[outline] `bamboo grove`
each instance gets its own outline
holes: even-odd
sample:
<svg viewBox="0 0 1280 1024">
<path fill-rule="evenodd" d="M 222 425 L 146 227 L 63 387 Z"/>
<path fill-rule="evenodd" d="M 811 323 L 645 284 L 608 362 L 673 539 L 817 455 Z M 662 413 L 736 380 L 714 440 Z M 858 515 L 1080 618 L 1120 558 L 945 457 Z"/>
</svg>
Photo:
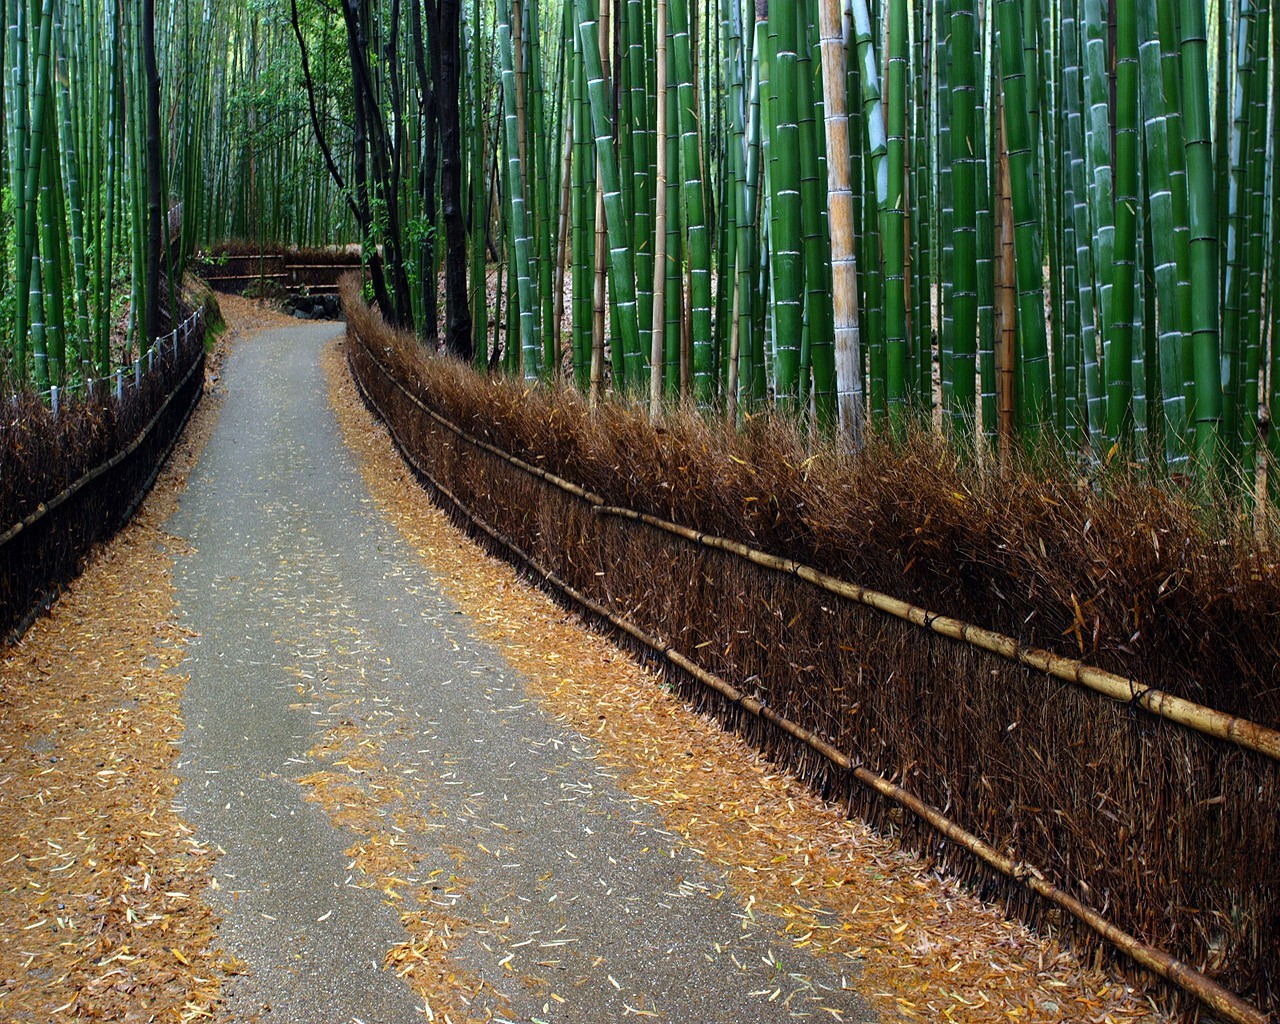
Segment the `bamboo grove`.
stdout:
<svg viewBox="0 0 1280 1024">
<path fill-rule="evenodd" d="M 1089 459 L 1124 451 L 1169 471 L 1253 479 L 1262 449 L 1276 446 L 1269 422 L 1275 372 L 1275 75 L 1277 35 L 1263 0 L 1109 3 L 1099 0 L 810 0 L 789 4 L 727 0 L 348 0 L 341 6 L 350 66 L 345 87 L 306 75 L 320 147 L 372 261 L 372 291 L 388 319 L 437 340 L 437 272 L 445 271 L 448 348 L 532 379 L 564 374 L 586 391 L 661 404 L 686 398 L 733 420 L 766 406 L 788 409 L 828 431 L 944 429 L 962 445 L 1052 442 Z M 324 8 L 288 11 L 301 49 L 316 46 Z M 352 151 L 334 143 L 344 103 L 355 105 Z"/>
<path fill-rule="evenodd" d="M 156 61 L 156 23 L 153 3 L 122 4 L 116 0 L 10 0 L 5 5 L 3 112 L 5 145 L 0 155 L 4 193 L 3 290 L 0 294 L 8 383 L 18 386 L 33 382 L 42 390 L 106 372 L 158 335 L 171 303 L 164 267 L 167 216 L 161 167 L 159 66 Z"/>
<path fill-rule="evenodd" d="M 560 262 L 573 273 L 572 361 L 581 380 L 601 331 L 587 287 L 604 262 L 610 299 L 620 308 L 607 328 L 616 390 L 685 393 L 730 411 L 774 401 L 855 431 L 864 412 L 876 428 L 897 431 L 935 416 L 958 439 L 1054 436 L 1073 450 L 1106 453 L 1116 444 L 1168 466 L 1255 467 L 1272 394 L 1274 210 L 1275 37 L 1266 3 L 1104 3 L 1100 0 L 756 3 L 574 2 L 558 39 L 566 70 L 544 86 L 545 68 L 530 65 L 515 88 L 517 128 L 538 139 L 587 138 L 565 165 L 571 239 Z M 557 123 L 519 109 L 520 95 L 552 91 L 564 112 Z M 608 245 L 590 244 L 595 209 L 578 193 L 594 184 L 603 194 Z M 530 249 L 543 253 L 558 226 L 549 200 Z M 636 329 L 625 314 L 633 284 L 643 314 Z M 528 33 L 547 32 L 531 3 L 522 13 Z M 554 327 L 543 361 L 556 360 Z"/>
<path fill-rule="evenodd" d="M 164 0 L 159 10 L 118 0 L 10 0 L 6 3 L 4 311 L 11 378 L 45 384 L 139 346 L 141 311 L 196 247 L 226 239 L 303 246 L 359 242 L 366 257 L 369 293 L 388 320 L 477 363 L 536 380 L 562 375 L 590 394 L 663 405 L 687 399 L 733 423 L 771 406 L 856 442 L 864 431 L 945 430 L 960 447 L 1052 444 L 1087 460 L 1125 453 L 1167 471 L 1252 482 L 1266 451 L 1280 454 L 1270 415 L 1280 357 L 1275 341 L 1277 34 L 1267 0 L 506 0 Z M 149 132 L 147 39 L 152 33 L 163 121 Z M 152 229 L 173 212 L 157 258 Z M 155 155 L 163 196 L 147 177 Z"/>
</svg>

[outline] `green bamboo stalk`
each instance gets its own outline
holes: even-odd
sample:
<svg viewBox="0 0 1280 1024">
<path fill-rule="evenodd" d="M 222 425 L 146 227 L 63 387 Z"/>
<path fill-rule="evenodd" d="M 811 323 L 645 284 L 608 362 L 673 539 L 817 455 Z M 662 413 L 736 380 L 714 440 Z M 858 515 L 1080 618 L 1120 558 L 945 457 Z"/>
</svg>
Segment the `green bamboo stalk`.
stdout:
<svg viewBox="0 0 1280 1024">
<path fill-rule="evenodd" d="M 1225 252 L 1221 338 L 1222 387 L 1222 452 L 1234 460 L 1240 435 L 1241 361 L 1240 343 L 1244 278 L 1248 272 L 1244 264 L 1247 226 L 1244 222 L 1248 206 L 1246 187 L 1251 83 L 1257 58 L 1256 8 L 1250 0 L 1238 0 L 1233 51 L 1235 66 L 1231 103 L 1232 112 L 1228 148 Z"/>
<path fill-rule="evenodd" d="M 1084 105 L 1086 110 L 1085 135 L 1089 184 L 1090 215 L 1093 243 L 1092 260 L 1096 284 L 1094 302 L 1098 318 L 1098 336 L 1106 347 L 1111 336 L 1113 289 L 1111 272 L 1115 240 L 1113 180 L 1110 153 L 1111 137 L 1105 41 L 1106 25 L 1099 0 L 1082 0 L 1084 61 Z M 1100 368 L 1097 350 L 1085 340 L 1086 387 L 1089 393 L 1088 413 L 1091 436 L 1101 437 L 1106 429 L 1105 381 L 1109 373 L 1104 361 Z"/>
<path fill-rule="evenodd" d="M 80 163 L 76 147 L 69 69 L 68 46 L 63 26 L 59 23 L 55 27 L 55 44 L 57 49 L 59 70 L 57 99 L 59 112 L 61 167 L 70 215 L 71 234 L 70 239 L 75 282 L 74 297 L 77 323 L 76 334 L 77 358 L 83 373 L 87 374 L 90 357 L 89 341 L 90 336 L 88 300 L 89 289 L 84 240 L 84 216 L 80 184 Z"/>
<path fill-rule="evenodd" d="M 990 143 L 994 133 L 994 117 L 988 117 L 986 95 L 991 78 L 987 70 L 987 58 L 992 52 L 993 11 L 989 3 L 983 9 L 981 30 L 975 40 L 975 75 L 980 75 L 981 87 L 975 91 L 975 125 L 974 129 L 976 190 L 978 343 L 982 428 L 987 445 L 994 446 L 996 441 L 998 413 L 997 406 L 994 325 L 994 257 L 995 237 L 991 186 L 994 179 L 988 168 L 990 154 L 995 151 Z"/>
<path fill-rule="evenodd" d="M 650 327 L 650 416 L 656 423 L 662 411 L 665 356 L 666 289 L 667 279 L 667 244 L 668 176 L 667 157 L 668 127 L 666 95 L 668 91 L 667 60 L 667 0 L 656 0 L 655 35 L 656 58 L 654 66 L 656 103 L 655 126 L 654 208 L 655 212 L 654 237 L 654 268 L 652 284 Z"/>
<path fill-rule="evenodd" d="M 736 422 L 739 406 L 747 393 L 752 375 L 752 325 L 748 271 L 754 261 L 751 203 L 748 193 L 747 168 L 747 100 L 743 63 L 743 37 L 740 8 L 736 0 L 721 0 L 721 13 L 728 122 L 727 175 L 735 236 L 733 244 L 734 262 L 724 267 L 724 275 L 732 274 L 730 293 L 729 352 L 730 363 L 726 383 L 726 420 Z"/>
<path fill-rule="evenodd" d="M 697 402 L 706 405 L 714 396 L 716 371 L 712 319 L 711 252 L 704 198 L 704 187 L 690 38 L 687 0 L 668 0 L 668 14 L 671 22 L 674 63 L 674 79 L 677 85 L 680 141 L 680 164 L 691 283 L 690 287 L 694 391 Z"/>
<path fill-rule="evenodd" d="M 594 151 L 590 128 L 590 112 L 580 35 L 573 31 L 574 58 L 573 63 L 574 92 L 573 115 L 575 119 L 573 153 L 573 294 L 572 317 L 575 383 L 584 394 L 589 390 L 592 341 L 592 270 L 594 227 Z"/>
<path fill-rule="evenodd" d="M 1016 0 L 999 0 L 997 11 L 1000 23 L 1001 66 L 1005 101 L 1004 111 L 1009 154 L 1011 193 L 1014 217 L 1019 318 L 1021 385 L 1019 399 L 1022 426 L 1033 439 L 1050 421 L 1052 401 L 1045 320 L 1039 204 L 1033 171 L 1034 157 L 1029 114 L 1020 11 Z"/>
<path fill-rule="evenodd" d="M 1274 427 L 1280 410 L 1277 405 L 1277 390 L 1280 386 L 1280 303 L 1275 294 L 1277 279 L 1280 275 L 1280 259 L 1275 252 L 1280 240 L 1280 147 L 1273 142 L 1268 172 L 1270 180 L 1269 238 L 1267 248 L 1266 281 L 1269 311 L 1268 324 L 1270 359 L 1266 397 L 1271 428 L 1266 432 L 1269 450 L 1266 469 L 1269 499 L 1274 504 L 1280 501 L 1280 431 Z M 1272 141 L 1280 138 L 1280 90 L 1273 88 L 1271 135 Z M 1280 23 L 1273 23 L 1271 63 L 1273 75 L 1280 71 Z"/>
<path fill-rule="evenodd" d="M 45 144 L 47 98 L 50 92 L 49 81 L 52 16 L 52 0 L 42 0 L 35 64 L 35 79 L 30 101 L 29 121 L 22 114 L 19 125 L 19 146 L 22 142 L 21 134 L 25 128 L 26 140 L 22 210 L 23 220 L 19 230 L 22 238 L 17 257 L 15 290 L 16 302 L 14 333 L 15 371 L 19 383 L 26 380 L 27 327 L 31 327 L 33 360 L 37 387 L 43 391 L 49 387 L 47 354 L 44 350 L 43 311 L 32 307 L 43 293 L 39 276 L 39 257 L 37 237 L 38 203 Z M 25 66 L 19 73 L 18 101 L 21 106 L 26 103 Z M 40 329 L 36 335 L 37 317 Z"/>
<path fill-rule="evenodd" d="M 1107 371 L 1108 375 L 1107 426 L 1108 437 L 1113 443 L 1125 441 L 1134 424 L 1132 368 L 1137 239 L 1139 138 L 1138 55 L 1137 9 L 1133 3 L 1117 6 L 1116 18 L 1117 60 L 1116 82 L 1115 201 L 1115 246 L 1112 272 L 1114 312 L 1111 329 Z"/>
<path fill-rule="evenodd" d="M 1259 415 L 1259 376 L 1264 338 L 1265 308 L 1264 286 L 1267 238 L 1266 220 L 1267 116 L 1271 72 L 1268 55 L 1271 26 L 1268 0 L 1258 0 L 1256 8 L 1257 55 L 1255 59 L 1255 72 L 1251 81 L 1248 195 L 1248 213 L 1246 217 L 1249 233 L 1245 263 L 1244 301 L 1245 321 L 1242 332 L 1242 377 L 1238 445 L 1242 453 L 1242 474 L 1245 494 L 1251 497 L 1256 475 L 1261 426 Z"/>
<path fill-rule="evenodd" d="M 803 259 L 802 242 L 803 220 L 800 183 L 798 104 L 796 72 L 797 33 L 791 8 L 771 3 L 769 17 L 771 52 L 768 86 L 769 108 L 775 112 L 766 135 L 769 155 L 770 251 L 773 280 L 773 307 L 774 375 L 777 401 L 798 412 L 801 393 L 800 368 L 803 325 Z"/>
<path fill-rule="evenodd" d="M 553 239 L 558 221 L 555 200 L 558 196 L 550 183 L 549 137 L 560 134 L 547 123 L 545 108 L 545 79 L 541 58 L 542 35 L 539 0 L 528 0 L 525 10 L 528 26 L 522 37 L 527 43 L 528 62 L 525 76 L 532 79 L 529 114 L 532 143 L 526 147 L 536 166 L 530 171 L 534 184 L 534 208 L 531 229 L 534 235 L 537 277 L 537 297 L 540 308 L 537 321 L 542 350 L 541 372 L 545 376 L 553 376 L 557 370 L 553 325 L 554 315 L 553 273 L 555 268 Z"/>
<path fill-rule="evenodd" d="M 469 242 L 470 246 L 470 278 L 473 357 L 477 370 L 486 370 L 488 361 L 488 296 L 485 246 L 488 227 L 488 199 L 485 170 L 485 135 L 484 98 L 485 81 L 482 26 L 480 0 L 473 0 L 470 9 L 470 100 L 472 105 L 470 127 L 471 135 L 470 176 L 471 202 Z"/>
<path fill-rule="evenodd" d="M 1039 9 L 1039 33 L 1037 38 L 1034 26 L 1028 28 L 1028 36 L 1034 40 L 1037 60 L 1041 59 L 1040 132 L 1038 138 L 1042 156 L 1042 193 L 1046 221 L 1045 236 L 1048 252 L 1049 320 L 1053 402 L 1055 427 L 1060 437 L 1067 437 L 1069 395 L 1073 403 L 1077 371 L 1076 361 L 1068 356 L 1074 349 L 1073 341 L 1067 338 L 1067 303 L 1064 234 L 1066 225 L 1063 207 L 1063 168 L 1061 164 L 1060 125 L 1063 112 L 1061 100 L 1061 60 L 1055 45 L 1053 0 L 1037 0 L 1030 7 Z"/>
<path fill-rule="evenodd" d="M 962 444 L 971 438 L 976 422 L 975 366 L 977 347 L 978 298 L 977 293 L 977 228 L 975 167 L 981 130 L 975 119 L 976 68 L 974 30 L 976 13 L 974 0 L 952 0 L 950 31 L 952 53 L 949 74 L 951 116 L 949 130 L 950 153 L 943 154 L 950 160 L 954 231 L 953 242 L 952 329 L 943 335 L 949 337 L 949 408 L 952 434 Z"/>
<path fill-rule="evenodd" d="M 889 178 L 887 160 L 887 136 L 871 22 L 866 0 L 852 0 L 853 23 L 858 55 L 858 69 L 862 108 L 861 117 L 866 138 L 866 158 L 864 162 L 864 181 L 870 183 L 868 201 L 864 206 L 864 251 L 871 253 L 864 268 L 866 292 L 862 306 L 866 312 L 867 333 L 870 339 L 868 378 L 873 425 L 879 426 L 888 412 L 887 361 L 887 332 L 884 328 L 884 293 L 882 264 L 884 248 L 884 215 L 890 204 Z"/>
<path fill-rule="evenodd" d="M 644 7 L 642 0 L 627 0 L 627 62 L 630 90 L 630 131 L 633 201 L 633 236 L 637 285 L 637 300 L 642 311 L 651 309 L 654 282 L 653 207 L 649 153 L 651 146 L 652 118 L 646 79 Z M 643 312 L 639 319 L 639 343 L 641 351 L 649 355 L 651 367 L 651 321 Z"/>
<path fill-rule="evenodd" d="M 886 354 L 886 385 L 890 427 L 897 435 L 904 431 L 908 384 L 907 378 L 909 359 L 906 316 L 905 239 L 905 211 L 906 189 L 905 177 L 907 90 L 908 0 L 888 0 L 887 142 L 886 155 L 887 194 L 881 215 L 881 242 L 884 258 Z"/>
<path fill-rule="evenodd" d="M 1195 0 L 1179 0 L 1182 37 L 1183 119 L 1186 140 L 1192 297 L 1190 329 L 1194 371 L 1194 403 L 1188 414 L 1194 426 L 1194 454 L 1201 474 L 1215 473 L 1219 465 L 1219 446 L 1222 416 L 1222 390 L 1219 361 L 1218 282 L 1219 253 L 1214 198 L 1216 187 L 1210 129 L 1207 50 L 1204 7 Z"/>
<path fill-rule="evenodd" d="M 1075 211 L 1078 200 L 1073 173 L 1074 151 L 1072 145 L 1070 119 L 1079 112 L 1078 87 L 1079 83 L 1078 60 L 1065 43 L 1070 32 L 1072 49 L 1076 45 L 1075 0 L 1067 0 L 1062 10 L 1056 40 L 1058 78 L 1055 83 L 1055 130 L 1052 157 L 1062 192 L 1058 212 L 1058 251 L 1061 262 L 1060 280 L 1062 308 L 1061 327 L 1064 436 L 1069 450 L 1078 451 L 1084 433 L 1082 416 L 1083 354 L 1081 342 L 1080 287 L 1078 272 L 1078 245 L 1075 227 Z M 1050 25 L 1045 34 L 1052 35 L 1054 29 Z M 1076 66 L 1068 72 L 1068 62 Z"/>
<path fill-rule="evenodd" d="M 958 161 L 971 160 L 971 150 L 958 154 L 953 139 L 955 113 L 952 89 L 965 87 L 955 79 L 954 62 L 961 48 L 953 36 L 954 4 L 949 0 L 941 0 L 932 10 L 937 22 L 935 33 L 935 84 L 930 99 L 936 106 L 936 146 L 930 145 L 931 164 L 926 182 L 936 182 L 936 188 L 927 190 L 933 195 L 938 241 L 934 272 L 938 283 L 939 326 L 937 343 L 941 394 L 944 422 L 948 428 L 955 419 L 953 385 L 956 368 L 952 363 L 955 326 L 955 291 L 957 284 L 955 261 L 956 232 L 964 230 L 956 222 L 956 185 L 954 175 Z M 917 295 L 917 317 L 931 316 L 932 289 L 921 288 Z M 972 68 L 972 48 L 970 44 L 968 60 Z M 970 85 L 969 104 L 972 112 L 972 89 Z M 972 43 L 972 22 L 968 42 Z"/>
<path fill-rule="evenodd" d="M 529 233 L 521 159 L 513 41 L 508 0 L 498 0 L 499 17 L 498 34 L 502 63 L 501 69 L 508 168 L 509 213 L 511 222 L 512 258 L 518 304 L 520 347 L 524 377 L 527 381 L 537 379 L 541 373 L 541 350 L 535 328 L 537 314 L 532 273 L 533 241 Z"/>
<path fill-rule="evenodd" d="M 925 13 L 923 5 L 916 5 L 913 10 L 914 44 L 910 77 L 913 93 L 913 117 L 908 119 L 908 144 L 910 211 L 908 219 L 912 273 L 910 284 L 910 351 L 913 400 L 924 422 L 932 423 L 933 393 L 933 296 L 935 280 L 943 296 L 950 291 L 950 274 L 945 281 L 938 278 L 934 266 L 935 228 L 940 226 L 941 207 L 946 204 L 950 213 L 950 166 L 946 171 L 946 196 L 934 160 L 934 135 L 945 136 L 949 147 L 949 108 L 932 102 L 930 76 L 946 78 L 945 60 L 936 61 L 931 39 L 932 15 Z M 946 235 L 938 237 L 939 246 L 952 244 L 949 220 Z M 950 18 L 948 0 L 939 0 L 937 7 Z"/>
<path fill-rule="evenodd" d="M 826 188 L 824 162 L 821 158 L 815 120 L 822 115 L 822 100 L 814 94 L 814 75 L 807 2 L 795 6 L 796 31 L 798 43 L 797 75 L 801 166 L 801 204 L 803 220 L 802 234 L 804 258 L 805 321 L 809 342 L 809 360 L 813 382 L 813 405 L 819 425 L 829 429 L 835 422 L 835 379 L 832 296 L 828 275 L 831 252 L 823 211 Z"/>
<path fill-rule="evenodd" d="M 640 352 L 634 264 L 629 225 L 625 220 L 620 189 L 607 84 L 604 79 L 600 57 L 598 24 L 590 15 L 589 0 L 576 0 L 577 17 L 592 117 L 592 135 L 595 140 L 609 244 L 609 276 L 611 297 L 622 340 L 622 349 L 628 366 L 624 376 L 624 386 L 643 384 L 643 370 L 646 353 Z"/>
<path fill-rule="evenodd" d="M 739 246 L 740 257 L 738 292 L 749 299 L 744 303 L 746 334 L 743 340 L 740 372 L 743 383 L 743 393 L 748 406 L 763 401 L 766 393 L 766 379 L 764 363 L 765 301 L 763 290 L 755 287 L 764 257 L 762 242 L 762 153 L 761 66 L 766 20 L 753 20 L 751 70 L 748 89 L 745 137 L 745 212 L 740 222 L 740 229 L 746 232 L 746 243 Z"/>
<path fill-rule="evenodd" d="M 1182 110 L 1181 56 L 1176 28 L 1176 4 L 1159 3 L 1155 6 L 1161 53 L 1161 71 L 1166 113 L 1165 121 L 1168 144 L 1167 155 L 1173 220 L 1174 246 L 1177 269 L 1178 324 L 1181 335 L 1179 351 L 1182 383 L 1184 434 L 1189 427 L 1188 415 L 1194 400 L 1194 375 L 1191 343 L 1188 333 L 1192 315 L 1192 296 L 1190 258 L 1190 236 L 1186 155 Z M 1182 449 L 1188 448 L 1189 435 L 1183 438 Z"/>
<path fill-rule="evenodd" d="M 1158 353 L 1165 461 L 1169 467 L 1180 467 L 1186 460 L 1186 410 L 1182 368 L 1183 331 L 1178 286 L 1174 204 L 1171 177 L 1169 171 L 1168 102 L 1162 75 L 1159 38 L 1156 32 L 1155 0 L 1143 0 L 1139 5 L 1140 71 L 1148 176 L 1147 196 L 1149 201 L 1159 330 Z"/>
<path fill-rule="evenodd" d="M 6 78 L 6 93 L 9 97 L 8 108 L 13 127 L 12 182 L 14 213 L 14 284 L 15 310 L 11 348 L 13 357 L 15 382 L 19 387 L 26 383 L 27 330 L 29 313 L 29 281 L 31 257 L 26 229 L 27 213 L 27 157 L 29 146 L 28 43 L 27 8 L 23 0 L 10 0 L 7 19 L 11 61 Z"/>
<path fill-rule="evenodd" d="M 664 294 L 664 395 L 671 402 L 682 395 L 681 366 L 681 337 L 683 317 L 683 266 L 685 254 L 680 214 L 681 187 L 671 187 L 671 178 L 679 181 L 681 141 L 679 131 L 679 108 L 678 89 L 672 66 L 674 46 L 670 14 L 671 0 L 667 0 L 667 41 L 668 73 L 665 99 L 659 98 L 666 105 L 666 169 L 668 180 L 666 192 L 666 250 Z"/>
</svg>

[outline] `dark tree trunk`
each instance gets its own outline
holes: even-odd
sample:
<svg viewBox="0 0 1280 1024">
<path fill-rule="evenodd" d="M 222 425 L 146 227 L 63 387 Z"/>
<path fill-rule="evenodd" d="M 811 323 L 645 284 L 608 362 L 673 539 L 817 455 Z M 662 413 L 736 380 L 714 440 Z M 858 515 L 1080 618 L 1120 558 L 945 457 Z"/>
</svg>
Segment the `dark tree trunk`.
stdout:
<svg viewBox="0 0 1280 1024">
<path fill-rule="evenodd" d="M 377 293 L 377 274 L 374 279 L 375 293 L 385 318 L 396 327 L 413 329 L 412 305 L 403 256 L 403 237 L 399 214 L 398 190 L 399 142 L 392 146 L 378 103 L 368 56 L 368 0 L 344 0 L 342 8 L 348 36 L 348 50 L 352 68 L 355 132 L 354 176 L 362 205 L 369 212 L 369 157 L 373 165 L 373 184 L 385 219 L 382 225 L 383 257 L 380 262 L 389 278 L 390 290 L 384 286 L 381 294 Z M 392 91 L 398 90 L 398 79 L 392 78 Z M 378 259 L 376 254 L 370 257 L 371 270 Z"/>
<path fill-rule="evenodd" d="M 375 300 L 385 319 L 393 323 L 396 318 L 396 312 L 388 289 L 382 260 L 375 245 L 371 244 L 372 228 L 367 161 L 367 135 L 361 86 L 353 73 L 353 177 L 361 227 Z M 348 41 L 353 67 L 355 63 L 356 38 L 349 33 Z"/>
<path fill-rule="evenodd" d="M 463 203 L 460 116 L 460 75 L 461 45 L 460 0 L 438 0 L 438 30 L 432 33 L 433 62 L 432 67 L 440 126 L 442 162 L 441 173 L 441 194 L 444 216 L 446 305 L 447 309 L 446 348 L 452 354 L 468 361 L 472 357 L 471 318 L 467 290 L 467 236 Z"/>
<path fill-rule="evenodd" d="M 160 131 L 160 81 L 155 50 L 155 0 L 144 0 L 142 39 L 147 87 L 146 105 L 147 193 L 148 197 L 147 224 L 146 295 L 145 327 L 146 333 L 145 345 L 149 346 L 160 334 L 160 280 L 163 255 L 162 242 L 162 208 L 163 204 Z"/>
<path fill-rule="evenodd" d="M 419 259 L 424 318 L 422 337 L 425 344 L 434 351 L 439 345 L 438 318 L 438 291 L 436 273 L 435 227 L 437 218 L 436 199 L 436 172 L 438 111 L 436 93 L 432 75 L 436 61 L 436 43 L 439 33 L 435 0 L 413 0 L 414 59 L 420 93 L 423 151 L 418 184 L 426 226 L 419 243 Z M 426 6 L 426 37 L 429 43 L 424 41 L 423 16 L 424 2 Z M 428 63 L 427 45 L 431 46 L 431 59 Z"/>
</svg>

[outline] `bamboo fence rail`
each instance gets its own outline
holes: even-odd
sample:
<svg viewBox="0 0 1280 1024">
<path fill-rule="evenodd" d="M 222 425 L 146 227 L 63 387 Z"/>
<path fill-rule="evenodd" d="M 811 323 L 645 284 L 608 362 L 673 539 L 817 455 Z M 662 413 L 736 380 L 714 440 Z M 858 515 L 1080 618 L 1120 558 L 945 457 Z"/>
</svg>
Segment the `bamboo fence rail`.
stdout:
<svg viewBox="0 0 1280 1024">
<path fill-rule="evenodd" d="M 180 383 L 172 389 L 160 407 L 131 443 L 113 456 L 82 475 L 53 497 L 39 504 L 30 514 L 13 524 L 0 534 L 0 547 L 4 546 L 24 531 L 34 525 L 96 479 L 113 469 L 136 451 L 147 439 L 174 399 L 186 386 L 194 374 L 203 367 L 203 359 L 197 359 L 192 365 Z M 192 315 L 198 324 L 200 311 Z M 179 330 L 185 330 L 186 323 Z"/>
</svg>

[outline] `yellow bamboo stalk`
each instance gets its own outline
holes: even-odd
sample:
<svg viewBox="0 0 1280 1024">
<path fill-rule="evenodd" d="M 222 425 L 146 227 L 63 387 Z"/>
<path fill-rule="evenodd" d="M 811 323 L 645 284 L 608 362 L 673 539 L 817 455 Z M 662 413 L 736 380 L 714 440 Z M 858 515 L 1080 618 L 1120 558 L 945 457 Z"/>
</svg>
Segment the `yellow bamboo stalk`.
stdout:
<svg viewBox="0 0 1280 1024">
<path fill-rule="evenodd" d="M 821 0 L 819 7 L 820 47 L 825 118 L 828 185 L 828 204 L 833 284 L 834 338 L 838 420 L 840 431 L 857 447 L 862 446 L 863 402 L 857 296 L 857 280 L 848 116 L 846 107 L 847 79 L 846 57 L 850 23 L 844 16 L 840 0 Z"/>
</svg>

